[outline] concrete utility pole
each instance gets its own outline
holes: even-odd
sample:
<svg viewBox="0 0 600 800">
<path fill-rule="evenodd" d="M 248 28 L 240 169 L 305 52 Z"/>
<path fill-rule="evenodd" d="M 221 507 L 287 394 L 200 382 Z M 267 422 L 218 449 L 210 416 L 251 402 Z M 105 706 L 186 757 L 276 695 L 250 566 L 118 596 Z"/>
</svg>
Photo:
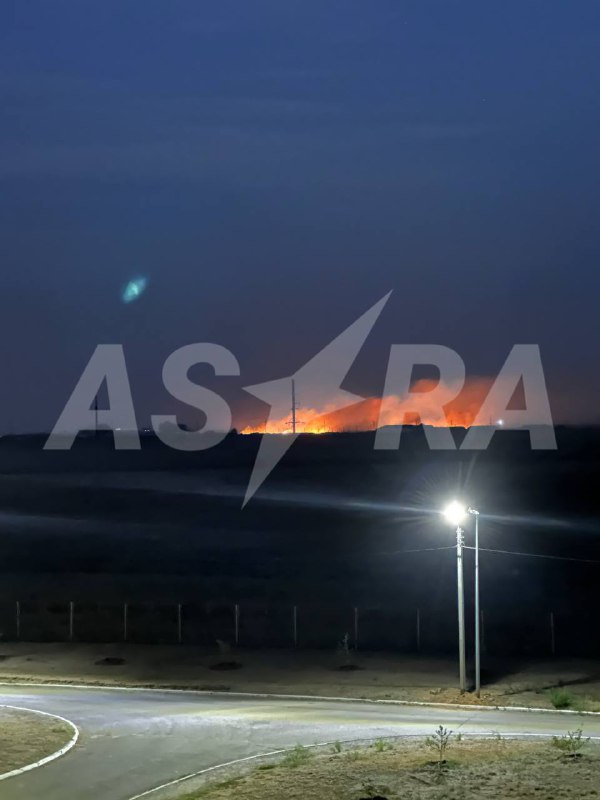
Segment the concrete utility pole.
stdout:
<svg viewBox="0 0 600 800">
<path fill-rule="evenodd" d="M 464 530 L 458 525 L 456 529 L 457 543 L 457 580 L 458 602 L 459 655 L 459 670 L 460 690 L 462 694 L 466 691 L 466 658 L 465 635 L 464 593 L 464 577 L 463 560 Z"/>
<path fill-rule="evenodd" d="M 479 552 L 479 510 L 470 507 L 467 512 L 475 517 L 475 688 L 476 696 L 480 698 L 481 690 L 481 644 L 480 621 L 481 614 L 480 609 L 480 575 Z"/>
<path fill-rule="evenodd" d="M 465 620 L 464 615 L 464 569 L 463 565 L 464 531 L 461 525 L 468 515 L 474 516 L 475 520 L 475 649 L 476 673 L 475 688 L 477 696 L 480 697 L 481 681 L 481 648 L 480 613 L 479 526 L 479 511 L 471 507 L 466 507 L 457 501 L 453 501 L 444 509 L 443 514 L 456 530 L 457 548 L 457 577 L 458 599 L 459 651 L 460 686 L 461 692 L 466 692 Z"/>
<path fill-rule="evenodd" d="M 460 688 L 461 693 L 466 692 L 466 659 L 465 636 L 464 591 L 464 567 L 463 563 L 464 531 L 461 524 L 467 516 L 467 509 L 463 504 L 457 501 L 453 501 L 444 509 L 443 514 L 456 532 L 457 568 L 458 618 L 459 646 L 459 666 Z"/>
</svg>

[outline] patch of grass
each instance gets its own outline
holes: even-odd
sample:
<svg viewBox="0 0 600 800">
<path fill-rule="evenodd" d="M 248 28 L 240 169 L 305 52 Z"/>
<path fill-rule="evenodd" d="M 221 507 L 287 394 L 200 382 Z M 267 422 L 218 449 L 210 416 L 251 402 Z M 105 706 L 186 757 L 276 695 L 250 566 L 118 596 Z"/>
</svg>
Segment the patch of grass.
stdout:
<svg viewBox="0 0 600 800">
<path fill-rule="evenodd" d="M 223 792 L 229 793 L 232 788 L 242 783 L 243 779 L 236 777 L 220 781 L 220 782 L 208 785 L 192 793 L 187 793 L 179 798 L 179 800 L 201 800 L 201 798 L 210 797 L 216 792 L 220 793 Z M 230 795 L 234 797 L 235 793 Z"/>
<path fill-rule="evenodd" d="M 226 789 L 213 785 L 212 791 L 186 795 L 186 800 L 338 800 L 372 800 L 375 796 L 390 800 L 496 800 L 503 797 L 518 800 L 549 800 L 597 800 L 600 765 L 600 748 L 592 742 L 586 746 L 585 756 L 574 758 L 557 758 L 557 749 L 546 742 L 518 742 L 504 739 L 500 748 L 494 739 L 478 740 L 468 738 L 451 750 L 452 758 L 446 761 L 442 770 L 433 762 L 422 741 L 398 741 L 392 750 L 376 751 L 372 746 L 344 751 L 342 756 L 328 752 L 315 753 L 308 762 L 300 755 L 301 762 L 292 773 L 283 769 L 255 770 Z M 573 739 L 580 739 L 576 730 Z"/>
<path fill-rule="evenodd" d="M 57 751 L 69 742 L 73 735 L 71 727 L 53 718 L 29 712 L 9 709 L 0 709 L 0 773 L 8 772 L 35 762 Z"/>
<path fill-rule="evenodd" d="M 230 692 L 232 691 L 231 687 L 227 685 L 217 684 L 207 684 L 205 685 L 201 685 L 197 688 L 201 691 L 206 692 Z"/>
<path fill-rule="evenodd" d="M 582 728 L 575 731 L 568 731 L 565 736 L 552 738 L 552 746 L 568 757 L 574 757 L 578 756 L 586 743 L 590 741 L 589 738 L 585 739 L 584 740 Z"/>
<path fill-rule="evenodd" d="M 549 696 L 551 704 L 557 709 L 572 709 L 575 702 L 575 699 L 571 692 L 563 688 L 558 688 L 550 690 Z"/>
<path fill-rule="evenodd" d="M 375 751 L 379 753 L 394 749 L 392 743 L 383 739 L 377 739 L 371 746 Z"/>
<path fill-rule="evenodd" d="M 383 796 L 389 794 L 389 787 L 385 785 L 372 782 L 368 780 L 363 783 L 362 790 L 367 797 L 360 799 L 363 800 L 385 800 L 387 799 Z"/>
<path fill-rule="evenodd" d="M 307 748 L 301 745 L 297 745 L 294 749 L 285 754 L 282 760 L 282 766 L 290 768 L 296 768 L 307 763 L 313 756 L 313 753 Z"/>
</svg>

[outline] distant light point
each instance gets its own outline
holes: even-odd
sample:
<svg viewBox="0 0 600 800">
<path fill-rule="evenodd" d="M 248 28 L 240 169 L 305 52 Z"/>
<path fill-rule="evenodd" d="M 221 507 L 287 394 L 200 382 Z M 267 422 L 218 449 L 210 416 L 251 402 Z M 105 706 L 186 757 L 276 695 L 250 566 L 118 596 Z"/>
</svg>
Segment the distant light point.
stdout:
<svg viewBox="0 0 600 800">
<path fill-rule="evenodd" d="M 130 281 L 124 288 L 121 295 L 122 302 L 128 304 L 135 301 L 141 297 L 148 285 L 148 280 L 144 277 L 139 277 Z"/>
</svg>

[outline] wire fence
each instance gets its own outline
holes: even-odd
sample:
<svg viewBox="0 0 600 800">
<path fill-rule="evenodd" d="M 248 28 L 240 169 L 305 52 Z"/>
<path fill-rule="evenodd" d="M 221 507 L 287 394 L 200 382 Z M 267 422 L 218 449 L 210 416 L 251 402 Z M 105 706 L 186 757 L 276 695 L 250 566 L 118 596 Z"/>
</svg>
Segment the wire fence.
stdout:
<svg viewBox="0 0 600 800">
<path fill-rule="evenodd" d="M 451 608 L 436 612 L 425 608 L 373 608 L 356 606 L 204 603 L 137 603 L 110 604 L 75 602 L 42 603 L 14 601 L 0 604 L 0 637 L 1 641 L 173 644 L 212 646 L 217 642 L 240 648 L 278 648 L 333 649 L 345 639 L 351 649 L 408 653 L 450 653 L 456 645 L 456 620 Z M 517 616 L 485 608 L 481 613 L 482 650 L 493 655 L 563 656 L 600 656 L 600 638 L 595 633 L 596 623 L 592 614 L 584 610 L 576 615 L 544 610 L 524 611 Z"/>
</svg>

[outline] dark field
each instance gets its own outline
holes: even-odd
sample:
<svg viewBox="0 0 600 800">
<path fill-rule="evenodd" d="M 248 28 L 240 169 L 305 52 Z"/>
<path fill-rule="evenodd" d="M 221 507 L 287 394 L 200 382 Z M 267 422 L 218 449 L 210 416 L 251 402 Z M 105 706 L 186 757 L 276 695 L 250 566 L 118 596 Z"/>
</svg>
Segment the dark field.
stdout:
<svg viewBox="0 0 600 800">
<path fill-rule="evenodd" d="M 455 578 L 454 535 L 436 513 L 448 498 L 459 495 L 481 508 L 482 588 L 486 649 L 490 655 L 599 655 L 600 642 L 594 634 L 594 611 L 600 564 L 484 552 L 489 549 L 600 561 L 596 492 L 600 435 L 597 429 L 558 429 L 558 452 L 530 451 L 526 433 L 503 431 L 496 434 L 491 448 L 484 452 L 429 452 L 420 428 L 405 430 L 399 452 L 373 451 L 373 434 L 302 436 L 256 496 L 242 511 L 241 504 L 258 442 L 256 437 L 231 436 L 217 448 L 196 454 L 176 453 L 149 436 L 140 452 L 114 452 L 111 437 L 83 438 L 67 453 L 42 452 L 43 437 L 0 440 L 0 498 L 3 532 L 0 544 L 2 618 L 5 638 L 17 637 L 15 601 L 21 602 L 20 636 L 34 640 L 69 639 L 69 603 L 74 601 L 74 636 L 86 640 L 120 640 L 123 635 L 123 603 L 130 606 L 129 634 L 134 641 L 174 641 L 179 635 L 177 616 L 180 605 L 187 642 L 236 638 L 235 605 L 241 606 L 238 635 L 247 646 L 290 646 L 293 642 L 293 608 L 299 608 L 298 645 L 333 648 L 346 633 L 353 644 L 358 608 L 359 644 L 367 649 L 449 652 L 455 645 Z M 473 555 L 468 550 L 466 568 L 468 597 Z"/>
</svg>

